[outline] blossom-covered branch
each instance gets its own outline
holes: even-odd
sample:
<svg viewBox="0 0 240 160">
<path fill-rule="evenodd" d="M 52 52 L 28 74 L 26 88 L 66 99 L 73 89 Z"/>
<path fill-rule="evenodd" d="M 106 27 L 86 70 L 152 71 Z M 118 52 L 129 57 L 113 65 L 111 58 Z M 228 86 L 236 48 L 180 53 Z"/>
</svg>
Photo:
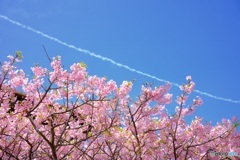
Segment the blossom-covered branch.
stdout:
<svg viewBox="0 0 240 160">
<path fill-rule="evenodd" d="M 119 87 L 115 81 L 100 77 L 88 75 L 85 63 L 75 63 L 67 70 L 63 68 L 60 55 L 52 60 L 50 69 L 44 68 L 38 65 L 31 68 L 33 75 L 32 77 L 26 75 L 24 71 L 18 68 L 17 65 L 23 57 L 19 51 L 15 56 L 8 56 L 8 61 L 1 63 L 0 78 L 0 159 L 110 159 L 209 159 L 209 151 L 220 151 L 240 153 L 240 134 L 236 129 L 239 123 L 236 118 L 233 121 L 224 119 L 215 126 L 202 123 L 202 118 L 197 117 L 189 124 L 185 122 L 185 117 L 191 115 L 203 103 L 201 97 L 196 97 L 190 105 L 188 98 L 194 88 L 195 84 L 190 76 L 187 77 L 187 84 L 183 84 L 181 88 L 182 94 L 176 98 L 176 105 L 175 114 L 171 114 L 166 111 L 166 107 L 172 103 L 172 96 L 169 92 L 171 86 L 168 82 L 165 85 L 153 88 L 151 85 L 143 85 L 141 92 L 136 100 L 132 99 L 129 94 L 133 86 L 133 82 L 123 81 Z M 219 157 L 210 157 L 213 159 L 219 159 Z"/>
</svg>

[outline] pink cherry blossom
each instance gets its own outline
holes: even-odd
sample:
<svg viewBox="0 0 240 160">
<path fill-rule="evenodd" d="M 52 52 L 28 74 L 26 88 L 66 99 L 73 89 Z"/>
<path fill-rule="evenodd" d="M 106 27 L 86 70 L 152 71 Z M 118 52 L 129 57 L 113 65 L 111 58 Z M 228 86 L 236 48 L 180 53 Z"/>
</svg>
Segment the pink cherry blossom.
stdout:
<svg viewBox="0 0 240 160">
<path fill-rule="evenodd" d="M 236 116 L 231 120 L 223 118 L 221 123 L 213 125 L 209 122 L 205 123 L 203 118 L 197 116 L 190 122 L 185 121 L 204 102 L 200 97 L 196 97 L 191 104 L 189 98 L 191 93 L 194 89 L 195 84 L 192 80 L 191 75 L 186 77 L 187 83 L 181 86 L 182 93 L 178 96 L 171 94 L 170 91 L 171 85 L 168 83 L 162 86 L 154 87 L 147 85 L 142 86 L 141 92 L 137 98 L 129 97 L 134 83 L 128 81 L 124 81 L 118 86 L 116 82 L 102 77 L 87 75 L 86 66 L 81 63 L 74 63 L 69 69 L 65 69 L 62 65 L 61 56 L 55 57 L 51 63 L 51 69 L 42 68 L 41 66 L 31 67 L 34 77 L 27 77 L 24 71 L 18 68 L 16 64 L 20 61 L 22 57 L 19 51 L 16 56 L 8 56 L 9 60 L 1 64 L 0 75 L 0 159 L 86 159 L 140 159 L 144 160 L 161 159 L 223 159 L 227 156 L 219 156 L 211 157 L 210 151 L 221 152 L 237 152 L 240 156 L 240 133 L 236 128 L 240 125 Z M 167 111 L 169 106 L 178 104 L 173 113 Z M 171 100 L 176 97 L 176 101 Z"/>
<path fill-rule="evenodd" d="M 31 68 L 33 73 L 36 75 L 34 76 L 40 77 L 44 75 L 45 73 L 46 75 L 47 69 L 45 68 L 43 68 L 39 66 L 36 66 Z"/>
</svg>

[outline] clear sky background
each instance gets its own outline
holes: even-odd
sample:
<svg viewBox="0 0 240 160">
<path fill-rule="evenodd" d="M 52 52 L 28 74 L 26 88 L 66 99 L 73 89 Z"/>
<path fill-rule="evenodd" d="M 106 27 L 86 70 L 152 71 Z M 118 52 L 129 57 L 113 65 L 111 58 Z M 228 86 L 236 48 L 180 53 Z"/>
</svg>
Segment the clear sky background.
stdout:
<svg viewBox="0 0 240 160">
<path fill-rule="evenodd" d="M 224 0 L 210 0 L 192 1 L 188 0 L 180 1 L 160 1 L 156 0 L 148 1 L 139 1 L 135 0 L 129 1 L 112 1 L 108 0 L 94 1 L 80 0 L 64 1 L 54 0 L 50 1 L 44 0 L 18 0 L 19 1 L 0 0 L 0 14 L 57 38 L 63 41 L 81 48 L 86 49 L 141 71 L 172 82 L 182 84 L 186 82 L 185 77 L 190 74 L 196 84 L 196 89 L 221 97 L 228 98 L 240 101 L 240 0 L 234 0 L 228 1 Z M 141 85 L 146 82 L 151 82 L 155 87 L 164 84 L 148 77 L 143 76 L 118 67 L 108 62 L 97 59 L 52 41 L 0 18 L 0 61 L 5 60 L 7 55 L 14 54 L 16 50 L 22 51 L 24 58 L 23 63 L 19 66 L 24 69 L 31 75 L 30 67 L 39 64 L 45 67 L 49 67 L 49 63 L 42 47 L 42 43 L 51 57 L 58 55 L 62 57 L 64 65 L 66 69 L 73 63 L 82 61 L 86 63 L 88 67 L 88 71 L 90 75 L 106 76 L 110 79 L 116 80 L 119 85 L 124 80 L 131 80 L 136 79 L 133 89 L 131 93 L 133 99 L 139 94 Z M 200 106 L 194 115 L 203 117 L 205 121 L 219 122 L 223 118 L 227 118 L 231 119 L 235 114 L 240 120 L 240 103 L 234 103 L 218 100 L 202 95 L 195 93 L 190 98 L 188 103 L 192 103 L 192 98 L 199 95 L 203 100 L 204 104 Z M 179 88 L 173 86 L 170 91 L 173 95 L 173 104 L 166 106 L 171 113 L 177 104 L 175 102 L 176 96 L 180 94 Z"/>
</svg>

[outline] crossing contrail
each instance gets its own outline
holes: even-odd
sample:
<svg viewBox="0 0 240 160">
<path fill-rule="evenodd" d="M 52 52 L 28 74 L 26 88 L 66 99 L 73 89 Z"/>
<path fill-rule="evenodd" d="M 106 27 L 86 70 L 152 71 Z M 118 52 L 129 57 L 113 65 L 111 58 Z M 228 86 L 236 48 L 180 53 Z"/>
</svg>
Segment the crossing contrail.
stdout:
<svg viewBox="0 0 240 160">
<path fill-rule="evenodd" d="M 160 82 L 164 82 L 164 83 L 168 82 L 172 85 L 178 87 L 182 86 L 178 84 L 173 82 L 168 81 L 164 79 L 161 79 L 157 77 L 130 67 L 127 65 L 122 64 L 111 59 L 100 55 L 85 49 L 79 48 L 73 45 L 67 43 L 58 39 L 33 28 L 29 26 L 23 24 L 11 19 L 6 16 L 2 15 L 0 15 L 0 19 L 1 18 L 11 23 L 20 27 L 28 30 L 44 37 L 50 40 L 52 40 L 56 42 L 69 48 L 71 48 L 80 52 L 91 56 L 103 60 L 101 61 L 106 61 L 112 63 L 112 64 L 122 68 L 124 68 L 130 71 L 156 80 Z M 240 100 L 233 100 L 229 98 L 225 98 L 216 96 L 209 93 L 203 92 L 198 90 L 194 90 L 194 92 L 219 100 L 225 101 L 233 103 L 240 103 Z"/>
</svg>

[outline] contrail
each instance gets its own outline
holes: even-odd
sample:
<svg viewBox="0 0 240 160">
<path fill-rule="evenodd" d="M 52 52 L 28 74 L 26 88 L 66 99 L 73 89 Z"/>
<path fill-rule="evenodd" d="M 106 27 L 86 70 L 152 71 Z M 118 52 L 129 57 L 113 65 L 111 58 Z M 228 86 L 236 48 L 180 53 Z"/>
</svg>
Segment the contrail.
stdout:
<svg viewBox="0 0 240 160">
<path fill-rule="evenodd" d="M 56 42 L 69 48 L 71 48 L 80 52 L 105 61 L 112 63 L 112 64 L 122 68 L 124 68 L 132 72 L 138 73 L 139 74 L 156 80 L 160 82 L 164 82 L 164 83 L 168 82 L 172 85 L 178 87 L 182 86 L 176 83 L 165 80 L 149 74 L 138 70 L 130 67 L 127 65 L 122 64 L 115 61 L 109 58 L 102 56 L 91 51 L 76 47 L 73 45 L 69 44 L 54 37 L 48 35 L 31 27 L 18 22 L 11 19 L 6 16 L 2 15 L 0 15 L 0 19 L 1 18 L 11 23 L 28 30 L 33 32 L 46 38 L 50 40 L 52 40 Z M 240 100 L 231 100 L 233 99 L 219 97 L 208 93 L 197 90 L 194 90 L 194 92 L 219 100 L 225 101 L 233 103 L 240 103 Z"/>
</svg>

